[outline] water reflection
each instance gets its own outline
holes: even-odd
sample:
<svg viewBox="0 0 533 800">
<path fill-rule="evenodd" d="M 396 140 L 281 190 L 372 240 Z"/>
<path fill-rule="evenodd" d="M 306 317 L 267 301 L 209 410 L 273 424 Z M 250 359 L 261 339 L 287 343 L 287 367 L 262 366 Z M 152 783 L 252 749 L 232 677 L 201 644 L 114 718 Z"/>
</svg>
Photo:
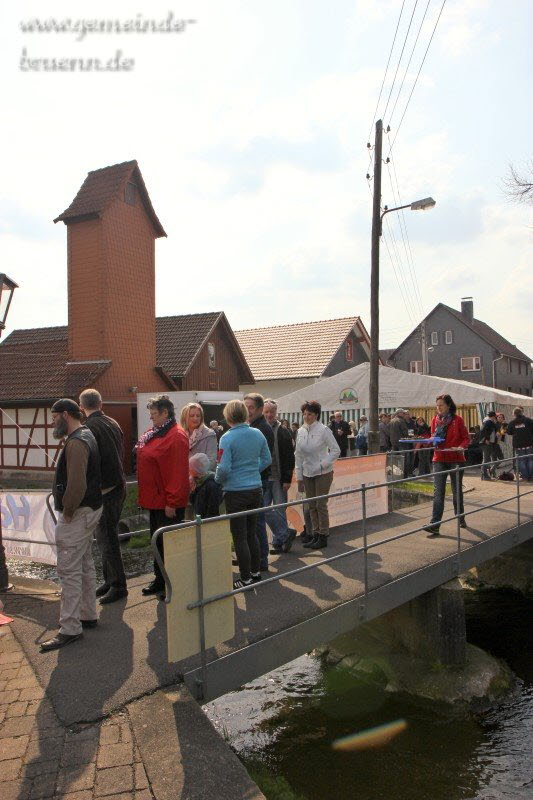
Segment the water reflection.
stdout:
<svg viewBox="0 0 533 800">
<path fill-rule="evenodd" d="M 533 772 L 530 753 L 533 736 L 533 663 L 531 626 L 525 621 L 533 618 L 533 603 L 503 591 L 466 598 L 469 640 L 507 659 L 520 678 L 516 693 L 497 708 L 480 717 L 458 712 L 447 705 L 389 694 L 367 683 L 356 681 L 342 669 L 322 666 L 316 658 L 306 656 L 205 707 L 207 714 L 253 772 L 259 768 L 284 778 L 283 794 L 273 787 L 269 800 L 281 797 L 302 800 L 324 800 L 333 796 L 338 800 L 389 800 L 525 800 L 533 795 Z M 401 717 L 408 721 L 408 729 L 382 749 L 347 753 L 332 751 L 333 740 Z"/>
</svg>

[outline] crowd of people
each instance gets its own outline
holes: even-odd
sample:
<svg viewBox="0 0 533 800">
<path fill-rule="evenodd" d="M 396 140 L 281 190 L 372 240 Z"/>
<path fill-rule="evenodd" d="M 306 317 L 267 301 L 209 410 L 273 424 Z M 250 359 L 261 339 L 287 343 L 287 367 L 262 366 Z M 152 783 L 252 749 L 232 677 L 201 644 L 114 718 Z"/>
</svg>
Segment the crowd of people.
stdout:
<svg viewBox="0 0 533 800">
<path fill-rule="evenodd" d="M 289 526 L 284 505 L 295 473 L 298 489 L 308 502 L 304 504 L 305 525 L 301 540 L 304 549 L 321 551 L 328 546 L 329 529 L 328 496 L 333 480 L 335 460 L 348 456 L 352 439 L 357 453 L 364 456 L 368 449 L 368 420 L 361 416 L 359 428 L 343 419 L 342 412 L 334 412 L 327 427 L 321 421 L 322 408 L 316 400 L 302 404 L 303 425 L 279 419 L 276 401 L 251 392 L 242 399 L 231 400 L 224 408 L 224 426 L 215 420 L 206 426 L 202 406 L 194 401 L 185 405 L 177 422 L 175 407 L 167 395 L 156 396 L 147 404 L 152 425 L 135 444 L 138 486 L 138 505 L 149 513 L 151 535 L 157 530 L 198 516 L 205 520 L 228 512 L 235 555 L 234 563 L 240 570 L 233 584 L 235 590 L 258 582 L 269 567 L 269 556 L 290 553 L 297 531 Z M 56 528 L 57 568 L 62 587 L 58 634 L 41 644 L 41 651 L 54 650 L 79 639 L 84 629 L 97 626 L 96 598 L 102 605 L 118 601 L 128 593 L 117 528 L 126 492 L 123 433 L 117 422 L 103 413 L 101 393 L 92 388 L 81 393 L 78 404 L 70 398 L 58 400 L 52 407 L 53 437 L 66 440 L 56 464 L 53 488 L 54 505 L 58 515 Z M 471 438 L 450 395 L 440 395 L 436 402 L 436 413 L 429 426 L 421 417 L 413 418 L 406 409 L 380 415 L 379 430 L 380 451 L 404 451 L 404 475 L 408 475 L 417 462 L 419 474 L 428 474 L 433 452 L 434 500 L 431 522 L 426 528 L 431 538 L 438 536 L 443 513 L 447 477 L 456 466 L 464 465 Z M 490 411 L 477 436 L 483 450 L 482 478 L 491 479 L 491 461 L 506 456 L 501 444 L 524 456 L 520 468 L 522 479 L 533 480 L 533 422 L 518 407 L 506 428 L 503 416 Z M 165 582 L 158 562 L 154 560 L 154 578 L 141 593 L 165 598 Z M 462 483 L 462 470 L 452 482 L 454 511 L 465 528 Z M 103 583 L 97 588 L 92 546 L 94 536 L 102 555 Z M 423 439 L 436 436 L 440 443 L 424 445 Z M 159 554 L 164 562 L 163 536 L 158 539 Z M 273 537 L 269 545 L 267 525 Z M 408 440 L 417 436 L 416 445 Z"/>
</svg>

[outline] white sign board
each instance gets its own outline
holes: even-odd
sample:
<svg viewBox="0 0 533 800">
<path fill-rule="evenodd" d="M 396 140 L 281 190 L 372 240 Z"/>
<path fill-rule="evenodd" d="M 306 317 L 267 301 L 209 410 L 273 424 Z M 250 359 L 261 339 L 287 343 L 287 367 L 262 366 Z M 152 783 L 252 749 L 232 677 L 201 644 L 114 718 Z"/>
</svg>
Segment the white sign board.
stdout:
<svg viewBox="0 0 533 800">
<path fill-rule="evenodd" d="M 0 508 L 3 542 L 7 557 L 54 565 L 58 562 L 55 541 L 55 524 L 46 503 L 49 491 L 29 491 L 14 490 L 0 492 Z"/>
</svg>

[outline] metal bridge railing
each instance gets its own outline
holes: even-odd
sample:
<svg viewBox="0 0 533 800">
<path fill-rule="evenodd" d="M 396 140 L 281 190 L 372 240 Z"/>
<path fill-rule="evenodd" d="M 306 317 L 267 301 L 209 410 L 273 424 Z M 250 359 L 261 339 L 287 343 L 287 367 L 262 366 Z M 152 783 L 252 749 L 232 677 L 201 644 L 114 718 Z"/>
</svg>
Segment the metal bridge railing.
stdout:
<svg viewBox="0 0 533 800">
<path fill-rule="evenodd" d="M 366 606 L 369 589 L 368 566 L 368 552 L 374 548 L 418 533 L 427 527 L 428 523 L 390 537 L 369 543 L 367 532 L 367 495 L 369 491 L 420 480 L 432 476 L 428 475 L 398 479 L 377 484 L 363 484 L 359 487 L 335 492 L 315 498 L 298 500 L 251 510 L 222 515 L 218 517 L 203 520 L 198 516 L 195 520 L 163 527 L 154 532 L 151 541 L 154 556 L 161 570 L 165 583 L 166 590 L 165 603 L 170 603 L 172 595 L 172 585 L 159 550 L 158 541 L 165 533 L 195 527 L 196 539 L 196 559 L 198 594 L 197 600 L 187 605 L 188 610 L 199 609 L 200 645 L 200 654 L 202 681 L 203 688 L 207 687 L 207 670 L 204 610 L 207 605 L 250 591 L 263 591 L 264 588 L 282 580 L 349 558 L 357 556 L 362 553 L 364 558 L 364 587 L 363 598 Z M 362 516 L 361 523 L 362 527 L 363 545 L 300 567 L 287 571 L 241 588 L 210 596 L 204 598 L 203 585 L 203 567 L 202 538 L 203 528 L 214 522 L 258 514 L 273 509 L 284 509 L 297 505 L 307 505 L 313 500 L 329 498 L 361 494 Z M 516 501 L 516 527 L 521 526 L 521 498 L 533 493 L 533 489 L 521 492 L 518 467 L 519 460 L 533 457 L 530 453 L 524 455 L 514 455 L 513 460 L 517 475 L 515 494 L 504 499 L 442 519 L 439 525 L 456 519 L 456 548 L 459 567 L 461 551 L 461 519 L 491 508 Z M 458 465 L 444 472 L 456 482 L 456 492 L 460 492 L 461 474 L 469 470 L 478 469 L 480 465 Z M 501 463 L 502 459 L 484 463 L 485 467 L 495 466 Z M 202 687 L 198 686 L 201 700 L 203 695 Z"/>
</svg>

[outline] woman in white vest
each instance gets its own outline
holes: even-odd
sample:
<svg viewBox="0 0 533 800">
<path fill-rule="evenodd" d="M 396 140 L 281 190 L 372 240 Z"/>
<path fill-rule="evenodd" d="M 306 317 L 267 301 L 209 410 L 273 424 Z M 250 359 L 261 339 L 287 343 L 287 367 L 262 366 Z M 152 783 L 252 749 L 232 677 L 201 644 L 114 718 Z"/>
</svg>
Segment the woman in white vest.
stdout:
<svg viewBox="0 0 533 800">
<path fill-rule="evenodd" d="M 319 497 L 322 499 L 313 500 L 308 504 L 312 525 L 312 533 L 304 537 L 304 547 L 313 550 L 327 548 L 329 532 L 328 495 L 333 479 L 333 465 L 340 455 L 340 449 L 331 430 L 320 422 L 321 406 L 317 401 L 304 402 L 301 408 L 304 422 L 298 431 L 295 452 L 295 466 L 299 492 L 305 491 L 307 499 Z"/>
</svg>

